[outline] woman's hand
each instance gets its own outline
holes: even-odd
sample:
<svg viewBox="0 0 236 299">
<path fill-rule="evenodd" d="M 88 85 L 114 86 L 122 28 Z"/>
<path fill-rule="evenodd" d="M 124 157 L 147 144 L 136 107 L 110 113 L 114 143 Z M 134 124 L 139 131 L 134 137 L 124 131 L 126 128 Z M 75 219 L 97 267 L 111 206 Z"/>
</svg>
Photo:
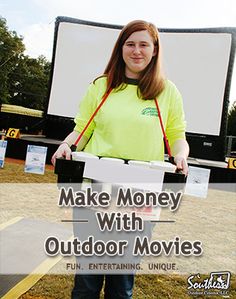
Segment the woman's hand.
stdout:
<svg viewBox="0 0 236 299">
<path fill-rule="evenodd" d="M 177 169 L 177 171 L 182 171 L 180 172 L 186 175 L 188 174 L 188 166 L 186 158 L 180 155 L 176 155 L 174 158 L 174 161 L 176 165 Z"/>
<path fill-rule="evenodd" d="M 68 160 L 72 159 L 71 158 L 71 151 L 70 146 L 75 143 L 77 139 L 80 134 L 80 132 L 74 131 L 72 131 L 65 139 L 58 148 L 56 152 L 54 154 L 51 159 L 52 164 L 55 166 L 56 158 L 60 158 L 63 157 Z M 82 136 L 82 137 L 77 145 L 77 150 L 80 151 L 84 148 L 88 141 L 88 139 L 86 136 Z"/>
<path fill-rule="evenodd" d="M 177 139 L 172 148 L 172 153 L 174 157 L 174 161 L 177 167 L 177 170 L 181 171 L 183 174 L 187 175 L 188 173 L 188 168 L 187 159 L 189 152 L 189 146 L 186 140 L 182 139 L 179 139 L 178 141 Z"/>
<path fill-rule="evenodd" d="M 61 158 L 63 157 L 67 159 L 68 160 L 72 159 L 71 158 L 71 150 L 69 144 L 65 142 L 63 142 L 58 148 L 56 152 L 53 155 L 51 159 L 52 164 L 55 166 L 56 158 Z"/>
</svg>

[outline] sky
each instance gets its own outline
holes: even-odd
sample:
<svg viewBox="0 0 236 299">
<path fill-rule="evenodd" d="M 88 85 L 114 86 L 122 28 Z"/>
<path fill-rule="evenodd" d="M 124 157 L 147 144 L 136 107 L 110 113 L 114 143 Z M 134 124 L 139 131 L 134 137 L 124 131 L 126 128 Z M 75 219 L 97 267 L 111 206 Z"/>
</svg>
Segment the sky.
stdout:
<svg viewBox="0 0 236 299">
<path fill-rule="evenodd" d="M 26 49 L 25 54 L 35 58 L 42 54 L 50 61 L 52 57 L 52 50 L 54 34 L 54 24 L 57 16 L 63 16 L 72 17 L 84 20 L 106 23 L 111 24 L 124 25 L 130 21 L 136 19 L 142 19 L 153 22 L 159 28 L 197 28 L 220 27 L 236 27 L 236 0 L 119 0 L 115 1 L 109 0 L 0 0 L 0 15 L 6 19 L 9 30 L 15 30 L 17 34 L 23 36 Z M 236 63 L 231 84 L 230 103 L 236 100 Z"/>
</svg>

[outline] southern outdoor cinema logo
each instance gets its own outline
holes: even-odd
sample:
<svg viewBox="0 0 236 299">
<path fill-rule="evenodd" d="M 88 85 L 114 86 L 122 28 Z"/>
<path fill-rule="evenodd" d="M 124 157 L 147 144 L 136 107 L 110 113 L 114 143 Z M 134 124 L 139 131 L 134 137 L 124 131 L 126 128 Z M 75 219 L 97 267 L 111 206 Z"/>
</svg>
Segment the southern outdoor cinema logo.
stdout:
<svg viewBox="0 0 236 299">
<path fill-rule="evenodd" d="M 189 276 L 187 281 L 188 283 L 188 294 L 191 295 L 226 295 L 228 294 L 228 290 L 230 286 L 230 281 L 231 273 L 228 271 L 224 271 L 220 272 L 211 272 L 209 277 L 201 277 L 200 274 L 196 274 Z"/>
</svg>

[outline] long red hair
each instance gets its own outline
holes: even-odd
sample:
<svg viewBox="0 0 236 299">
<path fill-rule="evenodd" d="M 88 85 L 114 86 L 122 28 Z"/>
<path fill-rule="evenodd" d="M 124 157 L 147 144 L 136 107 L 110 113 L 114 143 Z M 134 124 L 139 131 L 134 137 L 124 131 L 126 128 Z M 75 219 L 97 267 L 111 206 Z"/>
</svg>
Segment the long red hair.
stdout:
<svg viewBox="0 0 236 299">
<path fill-rule="evenodd" d="M 140 97 L 144 99 L 153 99 L 161 93 L 164 88 L 164 79 L 161 71 L 160 50 L 160 44 L 158 31 L 155 25 L 142 20 L 137 20 L 129 23 L 124 27 L 120 33 L 113 50 L 112 54 L 108 63 L 105 69 L 104 74 L 107 78 L 107 91 L 112 88 L 113 89 L 120 89 L 125 88 L 125 63 L 122 56 L 122 48 L 125 42 L 129 37 L 133 33 L 139 31 L 147 30 L 151 36 L 157 53 L 152 58 L 150 62 L 146 68 L 141 72 L 140 77 L 138 81 L 138 92 Z"/>
</svg>

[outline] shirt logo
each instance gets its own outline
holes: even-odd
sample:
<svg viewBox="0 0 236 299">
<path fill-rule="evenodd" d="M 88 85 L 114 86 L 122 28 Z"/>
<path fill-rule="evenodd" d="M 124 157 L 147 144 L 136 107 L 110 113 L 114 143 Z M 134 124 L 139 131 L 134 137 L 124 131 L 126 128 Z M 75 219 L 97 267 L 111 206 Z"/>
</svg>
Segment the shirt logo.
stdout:
<svg viewBox="0 0 236 299">
<path fill-rule="evenodd" d="M 154 116 L 156 116 L 157 118 L 158 114 L 157 110 L 156 108 L 148 107 L 144 109 L 143 109 L 141 113 L 141 115 Z"/>
</svg>

